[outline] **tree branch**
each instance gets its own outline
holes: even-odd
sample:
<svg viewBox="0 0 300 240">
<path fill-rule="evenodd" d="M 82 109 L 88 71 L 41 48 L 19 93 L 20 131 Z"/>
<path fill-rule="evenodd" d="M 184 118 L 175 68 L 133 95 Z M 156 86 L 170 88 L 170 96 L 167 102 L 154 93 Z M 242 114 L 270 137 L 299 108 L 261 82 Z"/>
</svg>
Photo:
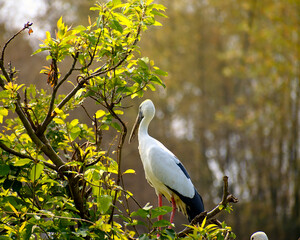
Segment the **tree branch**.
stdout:
<svg viewBox="0 0 300 240">
<path fill-rule="evenodd" d="M 74 71 L 78 56 L 79 53 L 77 52 L 74 58 L 73 64 L 72 65 L 70 69 L 61 81 L 55 86 L 54 87 L 50 102 L 49 108 L 46 116 L 40 128 L 37 130 L 37 134 L 38 136 L 44 133 L 47 127 L 52 120 L 53 119 L 52 114 L 53 116 L 54 101 L 55 103 L 56 94 L 59 88 L 68 78 L 72 73 Z"/>
<path fill-rule="evenodd" d="M 222 201 L 213 209 L 207 213 L 208 212 L 203 212 L 198 215 L 191 221 L 190 225 L 192 225 L 201 224 L 205 218 L 208 220 L 212 219 L 215 216 L 222 211 L 227 207 L 229 203 L 237 203 L 238 201 L 238 199 L 228 192 L 228 178 L 229 177 L 225 176 L 223 178 L 224 185 L 223 186 L 223 194 Z M 187 227 L 176 235 L 178 235 L 178 237 L 183 237 L 187 235 L 189 233 L 193 231 L 191 228 Z"/>
<path fill-rule="evenodd" d="M 2 50 L 1 57 L 1 61 L 4 62 L 5 51 L 9 43 L 23 31 L 28 28 L 29 28 L 34 24 L 32 23 L 26 22 L 28 23 L 24 24 L 24 27 L 12 36 L 5 44 Z"/>
<path fill-rule="evenodd" d="M 47 140 L 45 136 L 41 136 L 42 140 L 37 136 L 31 124 L 26 115 L 22 109 L 20 101 L 20 96 L 17 92 L 17 98 L 15 103 L 15 110 L 17 114 L 25 128 L 28 134 L 32 140 L 36 145 L 38 149 L 41 149 L 44 154 L 49 157 L 50 160 L 55 164 L 57 168 L 62 167 L 64 164 L 63 160 L 60 158 L 50 145 Z M 5 44 L 2 50 L 0 62 L 0 67 L 2 71 L 4 76 L 8 82 L 11 80 L 4 66 L 4 62 L 5 50 L 9 43 L 17 36 L 23 31 L 31 26 L 33 24 L 29 22 L 25 24 L 23 28 L 11 37 Z M 0 84 L 3 89 L 4 87 L 4 82 L 1 78 Z"/>
<path fill-rule="evenodd" d="M 0 140 L 0 148 L 7 152 L 16 156 L 20 158 L 27 158 L 32 160 L 35 161 L 35 159 L 29 155 L 20 153 L 8 147 Z M 42 162 L 48 167 L 54 170 L 57 170 L 56 166 L 50 163 L 44 161 L 40 161 Z"/>
<path fill-rule="evenodd" d="M 33 160 L 35 160 L 29 155 L 20 153 L 6 146 L 3 142 L 3 141 L 0 140 L 0 148 L 7 152 L 16 156 L 20 158 L 27 158 Z"/>
</svg>

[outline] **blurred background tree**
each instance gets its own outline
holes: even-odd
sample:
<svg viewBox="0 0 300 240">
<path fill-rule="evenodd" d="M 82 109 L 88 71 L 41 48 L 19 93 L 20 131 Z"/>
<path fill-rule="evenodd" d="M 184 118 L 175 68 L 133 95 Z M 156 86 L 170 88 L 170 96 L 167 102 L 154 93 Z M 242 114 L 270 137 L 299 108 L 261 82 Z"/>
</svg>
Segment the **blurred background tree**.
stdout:
<svg viewBox="0 0 300 240">
<path fill-rule="evenodd" d="M 141 43 L 142 54 L 156 60 L 156 64 L 169 73 L 165 80 L 167 88 L 146 95 L 153 100 L 157 108 L 157 115 L 149 132 L 161 141 L 180 158 L 191 174 L 194 183 L 203 197 L 207 208 L 211 207 L 219 200 L 222 175 L 229 175 L 231 190 L 239 199 L 239 203 L 227 221 L 239 239 L 248 239 L 252 232 L 262 230 L 268 234 L 270 239 L 297 239 L 300 235 L 300 143 L 299 139 L 300 63 L 300 0 L 263 1 L 253 0 L 238 1 L 234 0 L 222 1 L 210 0 L 204 1 L 192 0 L 159 1 L 167 7 L 168 19 L 163 19 L 163 29 L 151 29 L 144 37 Z M 87 0 L 78 2 L 67 0 L 39 1 L 44 3 L 32 16 L 21 21 L 18 17 L 26 14 L 25 8 L 33 9 L 34 1 L 22 1 L 17 8 L 10 8 L 8 2 L 2 0 L 0 4 L 1 12 L 1 41 L 13 30 L 13 26 L 22 24 L 28 20 L 34 22 L 34 36 L 39 36 L 39 29 L 54 30 L 56 23 L 48 20 L 58 19 L 62 15 L 66 15 L 69 24 L 87 21 L 88 9 L 95 1 Z M 146 183 L 139 158 L 136 143 L 124 147 L 124 168 L 134 168 L 137 172 L 136 176 L 125 177 L 125 183 L 142 205 L 148 202 L 156 203 L 155 193 Z M 24 36 L 24 42 L 16 44 L 8 49 L 10 55 L 20 73 L 30 81 L 36 84 L 46 84 L 41 79 L 46 77 L 38 73 L 40 64 L 35 64 L 37 57 L 26 65 L 21 62 L 37 49 L 38 41 L 34 40 Z M 127 112 L 128 126 L 131 126 L 136 115 L 136 108 L 140 102 L 136 102 L 134 107 Z M 177 213 L 175 222 L 178 227 L 186 221 Z"/>
</svg>

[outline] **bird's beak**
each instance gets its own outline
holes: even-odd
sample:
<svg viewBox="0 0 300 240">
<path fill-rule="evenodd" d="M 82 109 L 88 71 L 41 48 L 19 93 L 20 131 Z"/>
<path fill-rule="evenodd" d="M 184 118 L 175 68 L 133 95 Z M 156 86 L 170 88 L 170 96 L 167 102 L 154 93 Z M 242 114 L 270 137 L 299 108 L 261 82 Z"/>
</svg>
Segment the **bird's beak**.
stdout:
<svg viewBox="0 0 300 240">
<path fill-rule="evenodd" d="M 137 117 L 132 130 L 129 138 L 129 143 L 131 143 L 134 138 L 135 137 L 139 127 L 141 120 L 142 122 L 143 116 L 143 115 L 141 111 L 140 111 Z"/>
</svg>

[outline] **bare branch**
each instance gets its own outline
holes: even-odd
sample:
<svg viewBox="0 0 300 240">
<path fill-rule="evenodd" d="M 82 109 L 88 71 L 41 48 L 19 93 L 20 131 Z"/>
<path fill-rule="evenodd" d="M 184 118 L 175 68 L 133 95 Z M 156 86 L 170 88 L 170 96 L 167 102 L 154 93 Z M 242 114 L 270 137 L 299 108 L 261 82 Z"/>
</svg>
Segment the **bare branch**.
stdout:
<svg viewBox="0 0 300 240">
<path fill-rule="evenodd" d="M 224 185 L 223 186 L 223 192 L 222 201 L 212 210 L 207 213 L 208 212 L 203 212 L 198 215 L 191 221 L 190 225 L 192 225 L 201 224 L 205 218 L 208 220 L 210 220 L 215 216 L 222 211 L 227 207 L 229 203 L 237 203 L 238 201 L 238 199 L 228 192 L 228 178 L 229 177 L 225 176 L 223 178 Z M 188 233 L 192 232 L 192 229 L 188 227 L 185 228 L 185 229 L 178 233 L 178 237 L 183 237 L 187 235 Z"/>
<path fill-rule="evenodd" d="M 1 61 L 4 62 L 4 59 L 5 51 L 9 43 L 23 31 L 26 29 L 30 28 L 33 24 L 33 23 L 26 22 L 28 23 L 24 24 L 24 27 L 12 36 L 5 44 L 2 50 L 1 57 Z"/>
</svg>

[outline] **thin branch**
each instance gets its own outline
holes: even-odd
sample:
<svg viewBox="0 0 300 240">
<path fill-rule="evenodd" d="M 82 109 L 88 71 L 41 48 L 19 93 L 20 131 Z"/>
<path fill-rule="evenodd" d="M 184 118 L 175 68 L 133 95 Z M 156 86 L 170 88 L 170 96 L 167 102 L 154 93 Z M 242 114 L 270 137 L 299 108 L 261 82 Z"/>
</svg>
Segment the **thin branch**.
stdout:
<svg viewBox="0 0 300 240">
<path fill-rule="evenodd" d="M 106 67 L 106 63 L 97 70 L 90 75 L 86 77 L 80 76 L 77 77 L 79 78 L 83 78 L 73 90 L 59 103 L 57 107 L 60 109 L 76 94 L 78 90 L 82 88 L 87 82 L 89 80 L 97 76 L 98 76 L 102 75 L 119 67 L 127 58 L 133 50 L 134 49 L 130 49 L 119 62 L 113 66 L 109 68 L 103 69 Z M 47 116 L 42 124 L 42 126 L 37 130 L 37 134 L 38 136 L 44 133 L 48 125 L 56 115 L 56 113 L 51 110 L 51 113 L 49 110 L 49 117 L 47 114 Z M 136 45 L 139 39 L 138 38 L 140 34 L 141 30 L 141 23 L 138 27 L 136 36 L 132 46 Z"/>
<path fill-rule="evenodd" d="M 213 217 L 225 209 L 229 203 L 237 203 L 238 201 L 238 199 L 228 192 L 228 177 L 226 176 L 224 176 L 223 179 L 224 184 L 223 189 L 223 196 L 222 200 L 214 209 L 207 213 L 207 219 L 209 219 Z"/>
<path fill-rule="evenodd" d="M 27 88 L 25 88 L 24 99 L 25 108 L 24 106 L 23 109 L 27 118 L 30 123 L 32 128 L 33 128 L 35 131 L 37 127 L 34 123 L 28 110 L 31 109 L 28 105 L 27 96 Z M 36 122 L 38 126 L 38 120 L 36 116 L 35 115 L 34 111 L 32 111 L 32 112 L 35 117 L 37 122 Z"/>
<path fill-rule="evenodd" d="M 0 68 L 7 82 L 10 82 L 11 80 L 8 73 L 7 72 L 4 66 L 4 63 L 2 59 L 0 59 Z M 3 90 L 5 88 L 5 84 L 4 80 L 0 77 L 0 85 Z"/>
<path fill-rule="evenodd" d="M 53 218 L 61 219 L 65 219 L 69 220 L 80 221 L 88 223 L 92 225 L 94 225 L 94 222 L 92 222 L 86 219 L 80 218 L 68 217 L 60 216 L 56 216 L 51 214 L 41 213 L 31 213 L 17 212 L 19 215 L 23 215 L 40 216 L 45 216 L 55 219 Z M 5 213 L 10 214 L 16 214 L 16 212 L 14 212 L 5 211 Z"/>
<path fill-rule="evenodd" d="M 5 43 L 3 48 L 2 51 L 0 61 L 0 67 L 3 74 L 7 81 L 8 82 L 12 81 L 4 66 L 4 63 L 5 51 L 9 43 L 22 32 L 26 29 L 30 28 L 31 27 L 33 23 L 26 22 L 28 23 L 24 24 L 24 27 L 16 33 Z M 5 84 L 2 78 L 0 78 L 0 86 L 4 89 Z"/>
<path fill-rule="evenodd" d="M 100 41 L 100 37 L 101 37 L 103 31 L 102 30 L 99 34 L 98 39 L 97 37 L 97 41 L 94 48 L 93 54 L 90 54 L 90 61 L 86 66 L 81 69 L 81 70 L 86 69 L 90 67 L 94 60 L 94 58 L 96 54 L 97 48 Z"/>
<path fill-rule="evenodd" d="M 201 224 L 204 219 L 206 218 L 207 220 L 211 219 L 226 208 L 229 203 L 237 203 L 238 201 L 238 199 L 228 192 L 228 178 L 229 177 L 225 176 L 223 178 L 224 185 L 223 186 L 223 192 L 222 201 L 213 209 L 207 213 L 208 212 L 203 212 L 198 215 L 191 221 L 190 225 L 192 225 Z M 178 237 L 183 237 L 187 235 L 189 233 L 193 231 L 191 228 L 187 227 L 185 229 L 178 233 Z"/>
<path fill-rule="evenodd" d="M 18 99 L 15 104 L 16 108 L 15 110 L 23 124 L 28 134 L 32 140 L 37 146 L 37 148 L 42 150 L 44 154 L 48 156 L 51 161 L 58 167 L 60 167 L 64 165 L 63 161 L 57 154 L 50 145 L 45 137 L 46 136 L 41 136 L 40 135 L 41 139 L 36 135 L 31 125 L 21 107 L 20 101 L 18 96 Z"/>
<path fill-rule="evenodd" d="M 75 69 L 75 66 L 77 62 L 79 54 L 79 52 L 76 52 L 75 56 L 73 56 L 73 60 L 74 59 L 71 67 L 64 77 L 63 78 L 57 85 L 56 88 L 58 88 L 65 82 Z"/>
<path fill-rule="evenodd" d="M 74 58 L 73 64 L 72 65 L 70 69 L 66 74 L 62 80 L 54 87 L 50 102 L 49 108 L 47 114 L 47 115 L 40 128 L 38 129 L 37 134 L 38 135 L 43 134 L 45 131 L 49 123 L 52 121 L 53 117 L 52 117 L 54 105 L 56 94 L 59 88 L 68 78 L 72 73 L 74 71 L 78 56 L 79 53 L 77 52 Z"/>
<path fill-rule="evenodd" d="M 27 158 L 32 160 L 35 161 L 35 159 L 29 155 L 20 153 L 8 147 L 0 140 L 0 148 L 7 152 L 16 156 L 20 158 Z M 50 163 L 44 161 L 38 160 L 48 167 L 54 170 L 57 170 L 56 166 Z"/>
<path fill-rule="evenodd" d="M 122 150 L 125 140 L 127 133 L 127 128 L 125 124 L 114 111 L 113 108 L 113 106 L 110 106 L 107 108 L 114 118 L 117 119 L 122 126 L 122 130 L 119 139 L 119 143 L 117 149 L 117 157 L 118 171 L 116 184 L 119 185 L 122 177 L 121 170 L 122 151 Z M 113 207 L 108 223 L 112 222 L 113 218 L 114 210 L 115 208 Z M 114 207 L 117 199 L 117 194 L 115 194 L 115 196 L 113 200 L 113 205 Z"/>
<path fill-rule="evenodd" d="M 127 58 L 131 53 L 133 50 L 134 49 L 130 49 L 130 50 L 126 52 L 123 58 L 115 65 L 105 70 L 101 71 L 101 69 L 100 69 L 96 71 L 86 78 L 88 80 L 92 78 L 103 74 L 113 70 L 120 66 Z M 132 46 L 135 46 L 139 40 L 139 36 L 141 31 L 141 24 L 139 24 L 135 38 L 135 40 L 132 44 Z M 143 14 L 142 19 L 144 16 Z"/>
<path fill-rule="evenodd" d="M 4 62 L 4 57 L 5 51 L 9 43 L 22 32 L 26 29 L 29 28 L 34 24 L 32 23 L 26 22 L 28 23 L 24 24 L 24 27 L 12 36 L 5 44 L 2 50 L 1 57 L 1 61 Z"/>
<path fill-rule="evenodd" d="M 3 142 L 3 141 L 0 140 L 0 148 L 7 152 L 16 156 L 20 158 L 27 158 L 32 160 L 36 160 L 33 158 L 29 155 L 20 153 L 6 146 Z"/>
<path fill-rule="evenodd" d="M 79 105 L 82 107 L 86 114 L 89 119 L 93 122 L 96 122 L 94 120 L 89 114 L 87 110 L 83 104 Z"/>
</svg>

